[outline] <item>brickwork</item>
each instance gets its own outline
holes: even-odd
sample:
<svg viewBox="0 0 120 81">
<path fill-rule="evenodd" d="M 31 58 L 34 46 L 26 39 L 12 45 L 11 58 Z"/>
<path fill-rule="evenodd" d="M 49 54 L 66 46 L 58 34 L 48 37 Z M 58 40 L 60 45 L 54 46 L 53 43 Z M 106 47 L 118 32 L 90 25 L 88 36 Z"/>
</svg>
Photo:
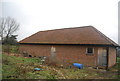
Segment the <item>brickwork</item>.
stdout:
<svg viewBox="0 0 120 81">
<path fill-rule="evenodd" d="M 86 48 L 88 47 L 83 46 L 79 46 L 67 45 L 69 46 L 65 45 L 54 45 L 55 49 L 56 47 L 56 52 L 57 60 L 61 61 L 62 62 L 69 62 L 71 63 L 76 62 L 84 64 L 88 66 L 95 66 L 96 64 L 97 49 L 98 49 L 97 47 L 93 47 L 94 49 L 94 54 L 92 55 L 87 55 L 86 52 Z M 26 52 L 30 55 L 38 57 L 41 56 L 50 56 L 51 54 L 51 49 L 52 45 L 21 45 L 20 48 L 20 50 Z"/>
<path fill-rule="evenodd" d="M 108 61 L 108 67 L 110 67 L 116 64 L 116 49 L 111 47 L 109 47 L 109 53 L 108 58 L 109 56 Z"/>
<path fill-rule="evenodd" d="M 20 45 L 20 51 L 24 51 L 28 53 L 28 54 L 33 56 L 34 58 L 34 56 L 38 57 L 42 56 L 46 56 L 50 57 L 51 55 L 51 48 L 52 46 L 55 47 L 56 51 L 57 62 L 58 61 L 62 63 L 75 63 L 75 62 L 83 64 L 86 66 L 97 66 L 98 60 L 98 48 L 101 48 L 99 47 L 91 46 L 87 46 L 71 45 Z M 116 58 L 115 49 L 113 48 L 109 48 L 109 54 L 110 52 L 109 59 L 109 67 L 115 64 L 116 62 Z M 94 48 L 94 53 L 95 54 L 91 55 L 86 54 L 86 48 L 87 48 L 90 47 Z"/>
</svg>

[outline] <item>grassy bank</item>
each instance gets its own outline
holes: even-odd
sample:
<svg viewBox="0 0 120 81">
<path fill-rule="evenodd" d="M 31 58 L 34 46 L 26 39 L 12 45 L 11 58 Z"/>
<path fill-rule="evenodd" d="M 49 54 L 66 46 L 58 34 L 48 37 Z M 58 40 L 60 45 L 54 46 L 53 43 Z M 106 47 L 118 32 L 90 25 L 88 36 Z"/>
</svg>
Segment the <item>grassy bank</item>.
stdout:
<svg viewBox="0 0 120 81">
<path fill-rule="evenodd" d="M 2 74 L 3 78 L 3 79 L 10 78 L 26 78 L 27 77 L 27 73 L 33 71 L 34 67 L 38 67 L 35 65 L 38 65 L 40 62 L 40 60 L 36 58 L 25 58 L 21 57 L 11 56 L 4 54 L 2 55 L 3 59 L 2 61 L 3 63 L 2 68 L 3 68 L 2 72 L 3 76 Z"/>
<path fill-rule="evenodd" d="M 3 54 L 3 64 L 2 69 L 3 67 L 2 71 L 3 75 L 2 74 L 3 79 L 65 79 L 63 78 L 70 79 L 113 79 L 118 77 L 118 75 L 116 75 L 117 71 L 115 70 L 119 69 L 116 67 L 119 65 L 115 66 L 107 72 L 103 70 L 92 69 L 86 68 L 82 69 L 68 68 L 67 69 L 63 68 L 59 68 L 50 66 L 45 66 L 47 67 L 40 66 L 41 61 L 39 60 L 41 59 L 35 58 L 28 58 L 12 56 L 5 54 Z M 42 68 L 42 70 L 40 71 L 34 71 L 34 68 Z M 120 62 L 120 58 L 117 58 L 118 62 Z"/>
</svg>

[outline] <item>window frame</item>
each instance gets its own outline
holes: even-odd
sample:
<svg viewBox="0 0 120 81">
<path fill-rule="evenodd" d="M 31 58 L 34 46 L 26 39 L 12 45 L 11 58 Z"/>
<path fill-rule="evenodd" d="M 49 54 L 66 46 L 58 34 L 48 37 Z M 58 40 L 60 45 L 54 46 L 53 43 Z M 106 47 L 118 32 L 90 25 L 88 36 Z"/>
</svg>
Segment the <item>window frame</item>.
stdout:
<svg viewBox="0 0 120 81">
<path fill-rule="evenodd" d="M 86 50 L 86 54 L 89 55 L 93 55 L 94 53 L 94 48 L 92 47 L 87 47 Z M 91 48 L 92 48 L 92 53 L 88 53 L 88 49 Z"/>
</svg>

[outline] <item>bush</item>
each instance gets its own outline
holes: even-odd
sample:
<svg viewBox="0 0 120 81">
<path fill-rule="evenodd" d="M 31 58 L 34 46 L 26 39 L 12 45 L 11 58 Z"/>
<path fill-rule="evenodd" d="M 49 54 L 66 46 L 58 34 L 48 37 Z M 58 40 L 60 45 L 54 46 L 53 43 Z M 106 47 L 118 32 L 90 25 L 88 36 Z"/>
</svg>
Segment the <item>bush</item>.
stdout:
<svg viewBox="0 0 120 81">
<path fill-rule="evenodd" d="M 19 46 L 18 45 L 14 46 L 16 45 L 3 45 L 2 47 L 2 51 L 8 53 L 8 54 L 11 53 L 19 53 Z"/>
</svg>

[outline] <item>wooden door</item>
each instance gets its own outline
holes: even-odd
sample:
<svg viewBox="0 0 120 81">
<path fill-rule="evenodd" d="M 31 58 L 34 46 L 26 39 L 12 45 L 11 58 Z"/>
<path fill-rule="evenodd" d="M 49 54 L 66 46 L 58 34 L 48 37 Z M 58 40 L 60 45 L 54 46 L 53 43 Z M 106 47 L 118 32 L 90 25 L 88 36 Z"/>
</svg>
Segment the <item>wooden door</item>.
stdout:
<svg viewBox="0 0 120 81">
<path fill-rule="evenodd" d="M 99 48 L 98 51 L 98 65 L 101 66 L 107 66 L 107 49 L 105 48 Z"/>
</svg>

